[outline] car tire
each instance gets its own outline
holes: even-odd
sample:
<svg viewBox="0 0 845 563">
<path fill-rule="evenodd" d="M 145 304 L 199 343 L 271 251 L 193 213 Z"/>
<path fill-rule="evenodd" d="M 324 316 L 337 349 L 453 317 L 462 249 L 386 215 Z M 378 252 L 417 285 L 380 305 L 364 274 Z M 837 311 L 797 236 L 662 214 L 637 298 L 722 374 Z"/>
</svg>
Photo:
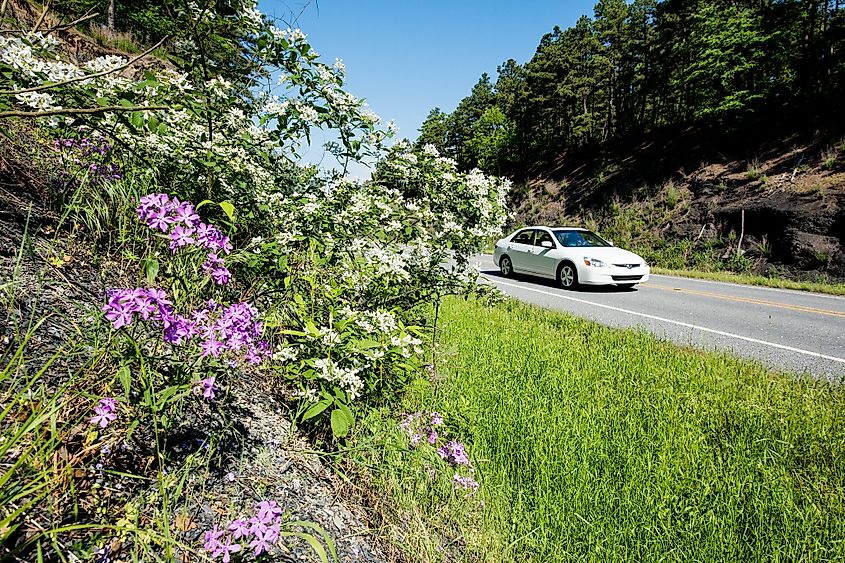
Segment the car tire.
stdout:
<svg viewBox="0 0 845 563">
<path fill-rule="evenodd" d="M 578 286 L 578 276 L 577 269 L 571 262 L 564 262 L 558 269 L 557 282 L 558 280 L 559 285 L 565 289 L 576 289 Z"/>
<path fill-rule="evenodd" d="M 513 267 L 511 259 L 507 255 L 503 255 L 499 261 L 499 266 L 502 276 L 507 277 L 511 277 L 513 274 Z"/>
</svg>

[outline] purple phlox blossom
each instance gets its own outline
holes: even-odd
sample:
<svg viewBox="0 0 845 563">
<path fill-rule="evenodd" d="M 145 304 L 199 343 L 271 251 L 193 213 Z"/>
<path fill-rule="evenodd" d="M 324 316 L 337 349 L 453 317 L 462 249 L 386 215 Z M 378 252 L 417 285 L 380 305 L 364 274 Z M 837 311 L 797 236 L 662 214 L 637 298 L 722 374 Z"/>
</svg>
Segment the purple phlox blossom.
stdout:
<svg viewBox="0 0 845 563">
<path fill-rule="evenodd" d="M 231 559 L 231 554 L 239 552 L 242 548 L 240 544 L 236 543 L 221 543 L 216 551 L 212 554 L 214 558 L 222 555 L 222 563 L 228 563 Z"/>
<path fill-rule="evenodd" d="M 90 419 L 91 424 L 95 424 L 100 426 L 100 428 L 104 428 L 118 417 L 116 412 L 118 404 L 116 400 L 109 397 L 99 399 L 98 405 L 94 408 L 95 416 Z"/>
<path fill-rule="evenodd" d="M 132 323 L 136 314 L 140 314 L 145 321 L 151 318 L 159 320 L 164 316 L 163 311 L 170 305 L 166 299 L 163 291 L 155 289 L 133 288 L 135 289 L 113 289 L 107 291 L 107 303 L 102 309 L 105 314 L 105 318 L 110 321 L 115 329 L 119 329 Z"/>
<path fill-rule="evenodd" d="M 453 484 L 455 489 L 461 489 L 474 492 L 479 488 L 479 484 L 471 477 L 465 477 L 460 475 L 456 473 L 453 477 Z"/>
<path fill-rule="evenodd" d="M 220 356 L 221 352 L 225 350 L 225 344 L 212 337 L 204 340 L 200 343 L 201 353 L 201 357 L 206 357 L 211 356 L 216 358 Z"/>
<path fill-rule="evenodd" d="M 197 329 L 193 323 L 182 315 L 178 315 L 166 324 L 163 337 L 166 342 L 177 345 L 183 344 L 197 333 Z"/>
<path fill-rule="evenodd" d="M 249 543 L 249 547 L 253 549 L 254 556 L 258 556 L 262 553 L 269 552 L 272 546 L 273 539 L 272 538 L 273 532 L 266 528 L 260 533 L 254 533 L 254 539 Z"/>
<path fill-rule="evenodd" d="M 205 398 L 212 401 L 215 397 L 216 389 L 214 375 L 207 378 L 200 381 L 195 389 L 195 393 L 200 394 Z"/>
<path fill-rule="evenodd" d="M 224 531 L 218 529 L 216 525 L 215 525 L 212 530 L 209 530 L 204 533 L 204 550 L 211 552 L 216 552 L 222 544 L 220 540 L 224 533 Z"/>
<path fill-rule="evenodd" d="M 132 323 L 135 307 L 122 296 L 116 295 L 109 298 L 108 302 L 102 309 L 105 314 L 105 318 L 112 323 L 113 329 L 119 329 Z"/>
<path fill-rule="evenodd" d="M 439 437 L 437 432 L 431 427 L 426 428 L 427 436 L 427 440 L 430 445 L 434 445 L 437 441 L 438 437 Z"/>
<path fill-rule="evenodd" d="M 269 500 L 271 501 L 261 501 L 257 507 L 257 518 L 263 522 L 267 523 L 277 519 L 281 516 L 282 510 L 275 501 Z"/>
<path fill-rule="evenodd" d="M 254 516 L 249 519 L 250 526 L 249 529 L 249 533 L 255 536 L 263 535 L 267 528 L 267 522 L 264 521 L 256 516 Z"/>
<path fill-rule="evenodd" d="M 231 274 L 229 270 L 224 267 L 216 268 L 210 272 L 210 276 L 217 285 L 227 285 L 231 278 Z"/>
<path fill-rule="evenodd" d="M 231 522 L 228 528 L 232 535 L 233 539 L 237 540 L 243 537 L 250 535 L 250 531 L 247 519 L 242 518 L 238 518 Z"/>
<path fill-rule="evenodd" d="M 195 232 L 193 228 L 188 226 L 176 225 L 171 231 L 169 235 L 170 239 L 170 249 L 175 252 L 179 248 L 186 246 L 195 242 L 191 235 Z"/>
<path fill-rule="evenodd" d="M 437 412 L 433 412 L 432 411 L 430 420 L 432 425 L 434 426 L 438 426 L 443 425 L 443 419 L 441 414 Z"/>
<path fill-rule="evenodd" d="M 175 222 L 179 222 L 184 223 L 187 227 L 192 227 L 196 225 L 200 222 L 200 218 L 196 213 L 193 205 L 187 202 L 185 202 L 174 210 L 173 215 Z"/>
<path fill-rule="evenodd" d="M 277 521 L 271 525 L 267 527 L 265 534 L 265 539 L 270 542 L 277 542 L 280 536 L 280 521 Z"/>
<path fill-rule="evenodd" d="M 472 468 L 469 458 L 462 443 L 453 440 L 437 449 L 438 454 L 451 465 L 463 465 L 467 467 Z"/>
</svg>

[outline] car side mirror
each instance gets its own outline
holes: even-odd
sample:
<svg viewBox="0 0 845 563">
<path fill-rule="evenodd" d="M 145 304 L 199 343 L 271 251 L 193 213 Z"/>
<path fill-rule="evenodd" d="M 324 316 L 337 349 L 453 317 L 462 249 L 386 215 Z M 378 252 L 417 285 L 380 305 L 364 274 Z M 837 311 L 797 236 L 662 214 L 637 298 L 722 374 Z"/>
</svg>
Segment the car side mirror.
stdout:
<svg viewBox="0 0 845 563">
<path fill-rule="evenodd" d="M 608 240 L 606 241 L 608 242 L 610 246 L 615 246 L 613 242 L 614 241 Z"/>
<path fill-rule="evenodd" d="M 545 248 L 553 248 L 554 246 L 552 242 L 553 241 L 543 240 L 545 241 L 541 241 L 540 245 Z"/>
</svg>

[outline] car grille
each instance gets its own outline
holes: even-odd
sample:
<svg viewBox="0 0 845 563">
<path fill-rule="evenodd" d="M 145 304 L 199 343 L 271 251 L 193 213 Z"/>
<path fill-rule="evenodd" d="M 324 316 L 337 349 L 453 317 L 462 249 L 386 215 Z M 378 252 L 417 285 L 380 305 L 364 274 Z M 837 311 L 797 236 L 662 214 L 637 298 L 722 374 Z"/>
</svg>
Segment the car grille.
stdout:
<svg viewBox="0 0 845 563">
<path fill-rule="evenodd" d="M 613 281 L 636 281 L 641 280 L 643 276 L 639 275 L 611 275 Z"/>
<path fill-rule="evenodd" d="M 637 263 L 635 264 L 612 264 L 617 267 L 631 269 L 636 268 L 641 266 L 641 264 Z"/>
</svg>

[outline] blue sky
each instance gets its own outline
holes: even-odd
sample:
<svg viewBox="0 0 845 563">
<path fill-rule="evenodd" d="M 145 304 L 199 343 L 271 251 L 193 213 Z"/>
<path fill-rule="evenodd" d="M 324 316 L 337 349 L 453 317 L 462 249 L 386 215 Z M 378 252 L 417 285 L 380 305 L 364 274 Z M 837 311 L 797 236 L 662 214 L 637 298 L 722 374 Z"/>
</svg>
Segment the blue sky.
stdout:
<svg viewBox="0 0 845 563">
<path fill-rule="evenodd" d="M 291 14 L 298 14 L 296 25 L 304 31 L 324 62 L 333 62 L 336 57 L 344 60 L 347 74 L 346 90 L 367 100 L 371 108 L 386 121 L 393 118 L 399 128 L 399 137 L 417 138 L 418 130 L 430 109 L 436 106 L 450 113 L 485 71 L 495 80 L 497 66 L 511 57 L 522 64 L 531 58 L 543 34 L 551 31 L 556 24 L 563 28 L 572 26 L 583 13 L 592 16 L 595 0 L 526 0 L 520 1 L 490 0 L 486 1 L 350 0 L 259 0 L 259 7 L 264 13 L 292 21 Z"/>
</svg>

